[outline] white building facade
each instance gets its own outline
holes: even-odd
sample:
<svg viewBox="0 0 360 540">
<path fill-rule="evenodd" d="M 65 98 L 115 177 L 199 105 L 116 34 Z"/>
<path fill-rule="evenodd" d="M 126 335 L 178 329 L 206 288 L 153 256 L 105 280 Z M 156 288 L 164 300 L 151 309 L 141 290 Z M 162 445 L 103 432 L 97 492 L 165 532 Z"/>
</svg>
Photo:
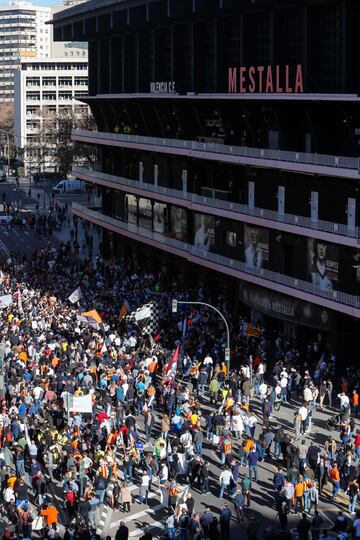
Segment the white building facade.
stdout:
<svg viewBox="0 0 360 540">
<path fill-rule="evenodd" d="M 14 99 L 15 118 L 14 127 L 16 146 L 24 149 L 24 160 L 25 172 L 46 171 L 56 172 L 56 166 L 53 161 L 51 147 L 47 148 L 46 156 L 39 160 L 39 146 L 44 147 L 44 143 L 41 139 L 45 128 L 44 123 L 48 128 L 50 120 L 68 114 L 85 115 L 88 111 L 88 107 L 76 99 L 88 95 L 88 65 L 87 58 L 66 57 L 62 58 L 27 58 L 21 59 L 20 68 L 15 74 Z"/>
<path fill-rule="evenodd" d="M 51 56 L 52 32 L 52 28 L 45 24 L 51 17 L 51 9 L 47 7 L 37 7 L 27 2 L 16 0 L 12 0 L 9 5 L 0 7 L 0 101 L 10 101 L 13 99 L 14 85 L 14 76 L 15 72 L 19 67 L 22 60 L 28 58 L 33 58 L 39 55 L 45 58 Z"/>
</svg>

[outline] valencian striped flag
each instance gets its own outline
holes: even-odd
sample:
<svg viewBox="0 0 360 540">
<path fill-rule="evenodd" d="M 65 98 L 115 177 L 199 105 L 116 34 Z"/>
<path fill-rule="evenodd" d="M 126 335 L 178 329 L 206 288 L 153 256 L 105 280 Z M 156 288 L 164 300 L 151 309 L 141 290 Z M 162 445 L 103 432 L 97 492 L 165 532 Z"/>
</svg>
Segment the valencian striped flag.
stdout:
<svg viewBox="0 0 360 540">
<path fill-rule="evenodd" d="M 127 300 L 125 300 L 121 308 L 118 318 L 118 322 L 122 322 L 121 321 L 131 310 L 129 303 Z"/>
<path fill-rule="evenodd" d="M 247 323 L 246 326 L 246 336 L 251 337 L 260 338 L 262 333 L 260 329 L 260 328 L 257 327 L 249 323 Z"/>
<path fill-rule="evenodd" d="M 180 346 L 178 345 L 170 360 L 166 366 L 165 367 L 165 372 L 167 376 L 171 379 L 174 379 L 176 375 L 178 363 Z"/>
</svg>

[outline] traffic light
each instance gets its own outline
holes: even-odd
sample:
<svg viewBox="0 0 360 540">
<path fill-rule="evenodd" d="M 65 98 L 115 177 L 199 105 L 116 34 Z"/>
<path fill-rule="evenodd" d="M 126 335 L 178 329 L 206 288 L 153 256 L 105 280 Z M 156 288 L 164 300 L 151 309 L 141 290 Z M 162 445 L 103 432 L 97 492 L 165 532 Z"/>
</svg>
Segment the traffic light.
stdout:
<svg viewBox="0 0 360 540">
<path fill-rule="evenodd" d="M 176 299 L 173 299 L 172 302 L 172 313 L 177 313 L 177 306 L 178 308 L 177 304 L 178 304 Z"/>
</svg>

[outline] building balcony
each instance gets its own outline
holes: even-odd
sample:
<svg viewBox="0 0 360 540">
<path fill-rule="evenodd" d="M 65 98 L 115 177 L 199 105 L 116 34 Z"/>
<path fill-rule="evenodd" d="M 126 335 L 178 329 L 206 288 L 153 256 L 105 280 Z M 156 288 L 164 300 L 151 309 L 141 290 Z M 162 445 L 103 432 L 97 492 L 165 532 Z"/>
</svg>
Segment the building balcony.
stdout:
<svg viewBox="0 0 360 540">
<path fill-rule="evenodd" d="M 305 173 L 347 178 L 360 179 L 360 158 L 345 156 L 338 156 L 255 148 L 233 146 L 209 142 L 151 137 L 103 132 L 99 132 L 79 130 L 73 130 L 72 139 L 81 142 L 135 149 L 169 154 L 182 155 L 195 158 L 236 164 L 255 167 L 279 169 L 292 172 Z"/>
<path fill-rule="evenodd" d="M 283 294 L 309 302 L 355 317 L 360 318 L 360 297 L 337 291 L 320 289 L 310 282 L 304 281 L 265 269 L 250 268 L 243 262 L 226 257 L 204 250 L 199 250 L 193 245 L 146 229 L 105 215 L 99 210 L 92 209 L 73 203 L 72 208 L 74 215 L 115 233 L 183 258 L 191 262 L 250 283 L 276 291 Z"/>
<path fill-rule="evenodd" d="M 103 173 L 86 168 L 75 166 L 72 174 L 80 179 L 141 197 L 153 199 L 166 203 L 184 207 L 194 211 L 209 213 L 221 217 L 299 235 L 320 239 L 328 242 L 337 243 L 359 249 L 359 226 L 352 229 L 346 225 L 322 220 L 313 221 L 308 217 L 291 214 L 280 214 L 274 211 L 256 207 L 251 208 L 247 205 L 200 195 L 186 191 L 179 190 Z"/>
</svg>

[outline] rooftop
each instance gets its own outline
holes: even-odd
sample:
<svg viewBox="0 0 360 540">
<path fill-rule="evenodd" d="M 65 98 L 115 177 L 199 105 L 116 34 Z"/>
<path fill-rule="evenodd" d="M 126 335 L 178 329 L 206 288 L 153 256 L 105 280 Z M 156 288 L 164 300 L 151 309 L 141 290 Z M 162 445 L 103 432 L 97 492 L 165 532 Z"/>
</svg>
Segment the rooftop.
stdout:
<svg viewBox="0 0 360 540">
<path fill-rule="evenodd" d="M 126 3 L 130 4 L 134 2 L 134 0 L 88 0 L 88 1 L 78 5 L 69 8 L 53 15 L 53 21 L 55 22 L 63 20 L 87 13 L 103 9 L 109 7 L 113 5 L 128 2 Z"/>
</svg>

